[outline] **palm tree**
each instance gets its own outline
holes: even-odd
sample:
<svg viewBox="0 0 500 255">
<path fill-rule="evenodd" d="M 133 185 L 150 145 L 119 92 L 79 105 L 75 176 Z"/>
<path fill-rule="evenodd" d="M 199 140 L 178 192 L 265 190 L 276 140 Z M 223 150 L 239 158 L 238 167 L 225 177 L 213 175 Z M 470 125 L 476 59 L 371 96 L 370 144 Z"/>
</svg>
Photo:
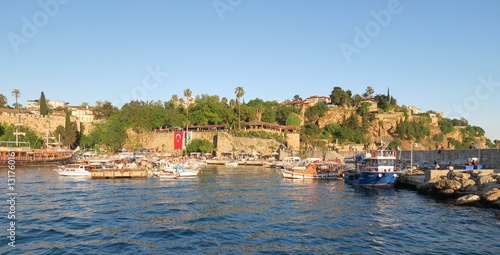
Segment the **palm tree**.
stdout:
<svg viewBox="0 0 500 255">
<path fill-rule="evenodd" d="M 242 87 L 238 87 L 235 89 L 235 93 L 238 101 L 238 125 L 239 129 L 241 129 L 240 116 L 241 118 L 240 105 L 240 101 L 243 96 L 245 92 L 243 88 Z"/>
<path fill-rule="evenodd" d="M 177 104 L 178 106 L 179 99 L 177 95 L 175 94 L 171 96 L 171 102 L 173 106 L 173 108 L 176 108 Z"/>
<path fill-rule="evenodd" d="M 7 97 L 5 95 L 1 94 L 0 95 L 0 108 L 3 108 L 6 104 L 7 106 Z"/>
<path fill-rule="evenodd" d="M 192 95 L 192 91 L 189 89 L 185 89 L 184 91 L 184 95 L 186 99 L 185 103 L 186 105 L 187 116 L 186 129 L 186 133 L 188 130 L 188 123 L 189 119 L 188 110 L 190 102 L 190 99 Z"/>
<path fill-rule="evenodd" d="M 16 107 L 19 111 L 18 98 L 19 98 L 21 93 L 18 89 L 14 89 L 11 93 L 15 98 L 16 102 L 15 105 L 15 109 Z"/>
</svg>

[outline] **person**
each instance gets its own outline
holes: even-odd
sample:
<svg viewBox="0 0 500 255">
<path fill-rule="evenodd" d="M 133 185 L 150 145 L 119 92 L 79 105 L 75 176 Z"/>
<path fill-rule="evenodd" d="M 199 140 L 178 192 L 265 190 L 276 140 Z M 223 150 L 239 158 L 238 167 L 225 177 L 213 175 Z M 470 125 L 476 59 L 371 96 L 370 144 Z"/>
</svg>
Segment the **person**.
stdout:
<svg viewBox="0 0 500 255">
<path fill-rule="evenodd" d="M 448 167 L 449 170 L 453 170 L 454 169 L 454 165 L 453 167 L 452 162 L 449 162 Z"/>
</svg>

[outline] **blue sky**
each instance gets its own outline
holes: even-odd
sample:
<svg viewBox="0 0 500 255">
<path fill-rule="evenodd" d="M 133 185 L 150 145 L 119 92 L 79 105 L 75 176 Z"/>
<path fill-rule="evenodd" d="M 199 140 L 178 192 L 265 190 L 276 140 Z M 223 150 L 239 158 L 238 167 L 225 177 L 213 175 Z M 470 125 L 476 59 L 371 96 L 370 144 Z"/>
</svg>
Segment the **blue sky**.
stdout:
<svg viewBox="0 0 500 255">
<path fill-rule="evenodd" d="M 0 0 L 0 93 L 8 96 L 9 103 L 15 102 L 10 92 L 17 87 L 22 93 L 20 102 L 26 106 L 26 100 L 39 98 L 42 90 L 48 99 L 68 101 L 72 105 L 108 100 L 119 106 L 133 99 L 168 101 L 173 93 L 181 96 L 186 88 L 192 89 L 193 95 L 208 94 L 234 99 L 234 88 L 241 85 L 245 90 L 245 102 L 255 98 L 281 101 L 299 95 L 304 98 L 313 95 L 329 95 L 336 85 L 360 94 L 370 85 L 378 93 L 386 93 L 388 87 L 400 105 L 414 105 L 425 111 L 430 110 L 445 112 L 448 117 L 466 117 L 470 124 L 484 127 L 488 139 L 500 139 L 500 119 L 497 112 L 500 107 L 500 29 L 500 1 L 412 1 L 408 0 L 360 1 L 251 0 L 145 1 L 44 0 L 30 1 Z"/>
</svg>

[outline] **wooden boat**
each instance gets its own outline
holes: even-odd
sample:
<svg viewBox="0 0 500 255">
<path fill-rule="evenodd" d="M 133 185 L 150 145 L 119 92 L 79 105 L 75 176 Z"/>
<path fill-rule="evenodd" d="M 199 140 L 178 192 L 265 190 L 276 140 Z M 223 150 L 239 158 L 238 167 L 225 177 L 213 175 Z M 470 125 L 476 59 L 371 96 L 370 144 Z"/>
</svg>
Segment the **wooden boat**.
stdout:
<svg viewBox="0 0 500 255">
<path fill-rule="evenodd" d="M 331 164 L 325 163 L 315 162 L 317 163 L 310 163 L 305 169 L 297 168 L 289 170 L 290 169 L 281 169 L 281 172 L 284 178 L 297 179 L 335 179 L 339 178 L 339 173 L 335 167 L 335 166 Z"/>
</svg>

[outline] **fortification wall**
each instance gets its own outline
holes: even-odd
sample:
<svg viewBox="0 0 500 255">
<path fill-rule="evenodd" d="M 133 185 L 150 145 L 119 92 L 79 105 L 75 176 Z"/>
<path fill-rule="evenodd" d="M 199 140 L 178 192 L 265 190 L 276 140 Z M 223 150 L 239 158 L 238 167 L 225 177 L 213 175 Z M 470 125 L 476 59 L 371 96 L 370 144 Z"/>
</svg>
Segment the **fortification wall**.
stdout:
<svg viewBox="0 0 500 255">
<path fill-rule="evenodd" d="M 223 151 L 234 151 L 259 152 L 263 155 L 268 155 L 279 148 L 279 143 L 272 139 L 249 138 L 243 137 L 235 137 L 226 132 L 206 131 L 208 132 L 192 132 L 192 139 L 202 139 L 210 141 L 216 146 L 216 153 L 219 157 Z M 157 151 L 170 153 L 174 155 L 181 155 L 182 152 L 174 150 L 174 132 L 150 132 L 137 134 L 133 132 L 129 132 L 127 141 L 126 142 L 126 146 L 135 147 L 143 147 Z"/>
</svg>

